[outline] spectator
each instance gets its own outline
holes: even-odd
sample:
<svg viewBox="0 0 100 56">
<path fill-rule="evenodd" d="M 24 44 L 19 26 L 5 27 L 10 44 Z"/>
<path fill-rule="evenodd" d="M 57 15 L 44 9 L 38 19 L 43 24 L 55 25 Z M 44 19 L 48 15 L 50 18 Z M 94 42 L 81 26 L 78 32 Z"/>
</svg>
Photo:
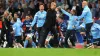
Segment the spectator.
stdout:
<svg viewBox="0 0 100 56">
<path fill-rule="evenodd" d="M 18 5 L 17 12 L 20 19 L 22 20 L 23 14 L 24 16 L 24 11 L 22 7 L 22 4 L 20 2 Z"/>
<path fill-rule="evenodd" d="M 14 8 L 17 8 L 18 6 L 18 0 L 13 0 L 13 4 Z"/>
<path fill-rule="evenodd" d="M 42 2 L 38 0 L 36 5 L 35 6 L 36 12 L 39 11 L 39 5 L 43 3 Z"/>
<path fill-rule="evenodd" d="M 50 2 L 46 5 L 45 6 L 45 7 L 46 12 L 49 8 L 50 10 Z"/>
<path fill-rule="evenodd" d="M 4 10 L 1 6 L 0 8 L 0 16 L 3 15 L 4 11 Z"/>
<path fill-rule="evenodd" d="M 100 4 L 100 0 L 98 0 L 98 3 L 96 4 L 96 8 L 98 8 Z"/>
<path fill-rule="evenodd" d="M 95 16 L 98 20 L 100 16 L 100 4 L 97 9 L 96 7 L 96 12 Z"/>
<path fill-rule="evenodd" d="M 18 11 L 17 10 L 14 6 L 11 6 L 8 11 L 11 13 L 12 13 L 12 17 L 14 17 L 14 13 Z"/>
<path fill-rule="evenodd" d="M 63 4 L 62 1 L 63 0 L 56 0 L 57 6 L 61 6 Z"/>
<path fill-rule="evenodd" d="M 70 7 L 68 5 L 66 0 L 61 6 L 62 8 L 66 10 L 67 9 Z"/>
<path fill-rule="evenodd" d="M 92 13 L 92 17 L 94 18 L 96 14 L 96 6 L 94 2 L 92 5 L 91 11 Z"/>
<path fill-rule="evenodd" d="M 27 5 L 25 9 L 24 10 L 24 14 L 31 14 L 34 18 L 34 16 L 36 12 L 35 5 L 34 6 L 34 1 L 30 1 L 29 7 L 27 3 L 25 4 Z"/>
</svg>

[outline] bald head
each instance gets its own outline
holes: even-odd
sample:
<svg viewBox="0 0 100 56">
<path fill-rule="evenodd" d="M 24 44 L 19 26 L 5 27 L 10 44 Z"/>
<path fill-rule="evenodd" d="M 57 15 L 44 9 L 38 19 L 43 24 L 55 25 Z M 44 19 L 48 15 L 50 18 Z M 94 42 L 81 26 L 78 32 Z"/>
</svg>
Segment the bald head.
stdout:
<svg viewBox="0 0 100 56">
<path fill-rule="evenodd" d="M 56 4 L 57 3 L 53 2 L 51 4 L 51 9 L 55 9 L 56 8 Z"/>
<path fill-rule="evenodd" d="M 83 1 L 82 4 L 82 8 L 83 8 L 88 5 L 88 2 L 87 1 Z"/>
</svg>

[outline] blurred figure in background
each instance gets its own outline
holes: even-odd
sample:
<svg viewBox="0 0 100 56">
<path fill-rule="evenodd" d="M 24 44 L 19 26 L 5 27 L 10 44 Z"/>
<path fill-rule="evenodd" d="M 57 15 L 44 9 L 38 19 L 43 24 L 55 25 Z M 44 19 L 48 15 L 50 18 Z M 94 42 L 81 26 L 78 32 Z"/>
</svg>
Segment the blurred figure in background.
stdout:
<svg viewBox="0 0 100 56">
<path fill-rule="evenodd" d="M 18 5 L 17 12 L 20 19 L 21 20 L 22 20 L 24 12 L 23 7 L 22 9 L 22 4 L 20 2 Z"/>
<path fill-rule="evenodd" d="M 7 45 L 7 47 L 12 47 L 12 40 L 10 39 L 12 39 L 10 31 L 11 27 L 11 23 L 10 22 L 12 18 L 11 19 L 12 15 L 7 11 L 5 11 L 2 18 L 3 26 L 2 30 L 1 35 L 2 40 L 5 41 L 5 37 L 6 37 Z M 6 35 L 6 36 L 3 35 L 7 34 Z M 5 43 L 5 45 L 6 45 L 6 44 Z"/>
</svg>

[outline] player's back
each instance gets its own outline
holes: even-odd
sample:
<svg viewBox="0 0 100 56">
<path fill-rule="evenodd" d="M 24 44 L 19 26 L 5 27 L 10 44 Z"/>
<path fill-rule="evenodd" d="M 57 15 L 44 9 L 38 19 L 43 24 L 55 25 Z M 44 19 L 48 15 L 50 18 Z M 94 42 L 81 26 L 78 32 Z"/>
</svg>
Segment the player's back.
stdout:
<svg viewBox="0 0 100 56">
<path fill-rule="evenodd" d="M 13 28 L 15 36 L 20 36 L 21 34 L 22 29 L 19 23 L 15 22 L 17 23 L 14 23 Z"/>
</svg>

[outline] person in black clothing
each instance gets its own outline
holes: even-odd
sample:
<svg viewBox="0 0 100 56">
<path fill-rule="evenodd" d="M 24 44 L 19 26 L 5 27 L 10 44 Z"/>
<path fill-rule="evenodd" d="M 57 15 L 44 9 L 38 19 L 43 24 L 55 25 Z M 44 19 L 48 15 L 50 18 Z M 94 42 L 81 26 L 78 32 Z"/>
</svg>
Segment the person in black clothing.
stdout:
<svg viewBox="0 0 100 56">
<path fill-rule="evenodd" d="M 27 13 L 26 14 L 28 13 L 28 14 L 31 14 L 34 17 L 35 14 L 36 13 L 36 9 L 37 7 L 35 7 L 34 1 L 30 1 L 29 6 L 27 7 L 28 10 L 27 10 Z M 26 12 L 26 11 L 23 11 Z M 24 10 L 26 10 L 24 9 Z"/>
<path fill-rule="evenodd" d="M 38 12 L 39 10 L 39 5 L 42 4 L 43 4 L 43 2 L 39 0 L 38 0 L 36 5 L 35 6 L 35 12 Z"/>
<path fill-rule="evenodd" d="M 4 10 L 0 5 L 0 16 L 2 16 L 4 12 Z"/>
<path fill-rule="evenodd" d="M 2 24 L 2 19 L 1 21 L 2 17 L 0 15 L 0 45 L 1 47 L 2 41 L 1 36 Z"/>
<path fill-rule="evenodd" d="M 22 19 L 22 18 L 24 14 L 24 9 L 23 9 L 21 4 L 19 3 L 18 5 L 17 12 L 20 19 Z"/>
<path fill-rule="evenodd" d="M 12 17 L 14 17 L 14 13 L 18 11 L 17 10 L 14 6 L 12 6 L 9 8 L 9 12 L 12 13 Z"/>
<path fill-rule="evenodd" d="M 80 16 L 81 15 L 83 10 L 81 6 L 80 7 L 78 3 L 76 6 L 76 10 L 77 14 L 75 15 Z"/>
<path fill-rule="evenodd" d="M 54 36 L 54 40 L 53 38 L 54 44 L 53 42 L 54 46 L 56 46 L 57 47 L 59 42 L 57 36 L 58 38 L 57 32 L 55 26 L 57 25 L 58 27 L 56 19 L 56 13 L 55 9 L 56 7 L 56 3 L 54 2 L 51 3 L 51 8 L 47 11 L 46 20 L 43 26 L 42 30 L 40 34 L 39 47 L 44 47 L 45 40 L 48 34 L 48 32 L 50 32 L 51 30 L 51 32 Z"/>
<path fill-rule="evenodd" d="M 4 36 L 5 33 L 6 35 L 6 40 L 8 43 L 6 47 L 13 47 L 12 43 L 13 45 L 13 42 L 10 31 L 11 31 L 11 23 L 10 25 L 11 18 L 10 20 L 11 16 L 8 11 L 5 11 L 2 19 L 3 25 L 1 32 L 1 38 L 4 42 L 5 41 Z"/>
</svg>

